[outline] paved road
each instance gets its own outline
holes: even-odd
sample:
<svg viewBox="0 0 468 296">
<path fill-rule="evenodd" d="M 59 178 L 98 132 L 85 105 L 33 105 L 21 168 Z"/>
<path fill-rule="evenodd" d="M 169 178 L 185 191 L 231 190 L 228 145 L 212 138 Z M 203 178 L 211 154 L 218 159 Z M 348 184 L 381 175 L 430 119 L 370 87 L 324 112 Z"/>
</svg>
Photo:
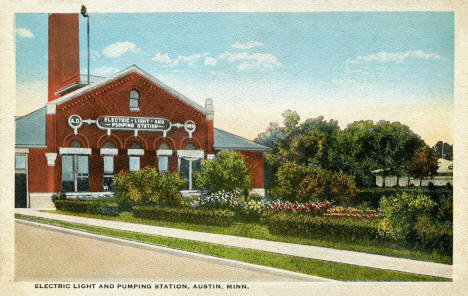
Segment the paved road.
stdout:
<svg viewBox="0 0 468 296">
<path fill-rule="evenodd" d="M 216 263 L 208 262 L 195 258 L 191 258 L 138 248 L 60 232 L 39 227 L 15 223 L 15 274 L 16 280 L 74 280 L 137 279 L 195 281 L 294 281 L 294 279 Z"/>
</svg>

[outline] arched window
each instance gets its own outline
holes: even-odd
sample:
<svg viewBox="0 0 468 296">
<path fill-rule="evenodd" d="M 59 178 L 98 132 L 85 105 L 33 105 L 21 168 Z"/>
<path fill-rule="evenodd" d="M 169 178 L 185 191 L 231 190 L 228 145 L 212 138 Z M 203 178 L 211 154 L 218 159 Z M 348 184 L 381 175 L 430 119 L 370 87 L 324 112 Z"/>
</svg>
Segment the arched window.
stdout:
<svg viewBox="0 0 468 296">
<path fill-rule="evenodd" d="M 139 111 L 139 94 L 136 90 L 132 90 L 130 93 L 129 99 L 129 103 L 130 111 Z"/>
<path fill-rule="evenodd" d="M 185 150 L 195 150 L 196 148 L 194 144 L 189 143 L 185 146 Z"/>
<path fill-rule="evenodd" d="M 115 146 L 113 142 L 109 141 L 108 141 L 103 144 L 103 148 L 115 148 Z"/>
<path fill-rule="evenodd" d="M 73 140 L 70 144 L 70 147 L 75 148 L 81 148 L 81 143 L 78 141 L 77 140 Z"/>
</svg>

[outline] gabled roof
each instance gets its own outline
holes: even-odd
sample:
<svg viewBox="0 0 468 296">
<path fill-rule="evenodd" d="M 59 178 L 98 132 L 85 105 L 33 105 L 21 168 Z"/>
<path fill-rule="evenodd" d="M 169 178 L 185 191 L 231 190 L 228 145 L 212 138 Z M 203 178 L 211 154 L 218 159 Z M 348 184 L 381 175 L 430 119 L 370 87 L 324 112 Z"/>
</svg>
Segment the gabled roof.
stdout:
<svg viewBox="0 0 468 296">
<path fill-rule="evenodd" d="M 207 112 L 205 108 L 194 101 L 186 97 L 180 93 L 170 87 L 135 65 L 133 65 L 109 77 L 88 85 L 78 89 L 61 97 L 47 103 L 49 105 L 59 105 L 63 103 L 67 102 L 79 96 L 98 88 L 123 77 L 133 72 L 137 73 L 142 76 L 149 80 L 159 87 L 163 89 L 175 97 L 199 111 L 205 115 Z"/>
<path fill-rule="evenodd" d="M 241 137 L 225 131 L 215 128 L 214 129 L 214 146 L 213 144 L 215 150 L 223 150 L 246 151 L 251 151 L 270 152 L 272 149 Z"/>
<path fill-rule="evenodd" d="M 16 146 L 21 147 L 40 147 L 46 145 L 46 108 L 44 107 L 33 112 L 19 118 L 15 119 L 16 133 Z"/>
</svg>

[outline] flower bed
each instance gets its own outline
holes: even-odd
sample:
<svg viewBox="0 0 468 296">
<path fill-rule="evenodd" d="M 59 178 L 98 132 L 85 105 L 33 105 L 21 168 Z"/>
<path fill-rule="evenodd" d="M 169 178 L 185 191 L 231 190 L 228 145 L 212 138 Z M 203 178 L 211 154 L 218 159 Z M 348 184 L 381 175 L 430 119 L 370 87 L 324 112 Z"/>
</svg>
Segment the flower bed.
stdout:
<svg viewBox="0 0 468 296">
<path fill-rule="evenodd" d="M 268 203 L 267 208 L 269 212 L 278 213 L 292 213 L 313 214 L 317 214 L 317 215 L 325 213 L 332 205 L 330 202 L 326 201 L 320 202 L 298 203 L 284 202 L 278 201 L 275 201 Z"/>
<path fill-rule="evenodd" d="M 332 207 L 334 208 L 329 208 L 325 214 L 324 212 L 324 216 L 330 217 L 341 218 L 347 218 L 368 219 L 379 219 L 381 218 L 381 214 L 376 210 L 368 209 L 348 208 L 340 207 Z"/>
<path fill-rule="evenodd" d="M 114 216 L 119 214 L 119 205 L 113 200 L 103 200 L 105 199 L 97 200 L 73 200 L 55 199 L 54 203 L 57 210 L 69 211 L 74 212 L 95 214 L 112 215 Z"/>
</svg>

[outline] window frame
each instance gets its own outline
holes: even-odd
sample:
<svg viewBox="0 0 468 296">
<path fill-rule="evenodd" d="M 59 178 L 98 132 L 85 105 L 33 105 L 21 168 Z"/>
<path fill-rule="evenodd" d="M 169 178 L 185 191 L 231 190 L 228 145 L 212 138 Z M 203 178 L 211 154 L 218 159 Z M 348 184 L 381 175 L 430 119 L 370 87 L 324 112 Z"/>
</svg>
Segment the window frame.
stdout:
<svg viewBox="0 0 468 296">
<path fill-rule="evenodd" d="M 140 94 L 138 90 L 134 89 L 132 89 L 129 94 L 129 107 L 130 111 L 137 112 L 135 111 L 140 111 Z M 136 94 L 136 97 L 132 96 L 132 94 Z"/>
<path fill-rule="evenodd" d="M 74 193 L 85 192 L 89 192 L 89 155 L 77 154 L 63 154 L 62 157 L 61 178 L 62 178 L 61 183 L 62 192 L 67 193 L 69 192 Z M 64 191 L 63 177 L 64 165 L 64 157 L 71 157 L 72 160 L 71 165 L 72 165 L 71 170 L 73 185 L 73 191 Z M 79 158 L 82 157 L 86 157 L 86 167 L 87 165 L 86 173 L 81 176 L 80 177 L 79 168 Z M 85 191 L 80 191 L 78 190 L 79 184 L 80 179 L 86 179 L 87 181 L 87 190 Z"/>
</svg>

